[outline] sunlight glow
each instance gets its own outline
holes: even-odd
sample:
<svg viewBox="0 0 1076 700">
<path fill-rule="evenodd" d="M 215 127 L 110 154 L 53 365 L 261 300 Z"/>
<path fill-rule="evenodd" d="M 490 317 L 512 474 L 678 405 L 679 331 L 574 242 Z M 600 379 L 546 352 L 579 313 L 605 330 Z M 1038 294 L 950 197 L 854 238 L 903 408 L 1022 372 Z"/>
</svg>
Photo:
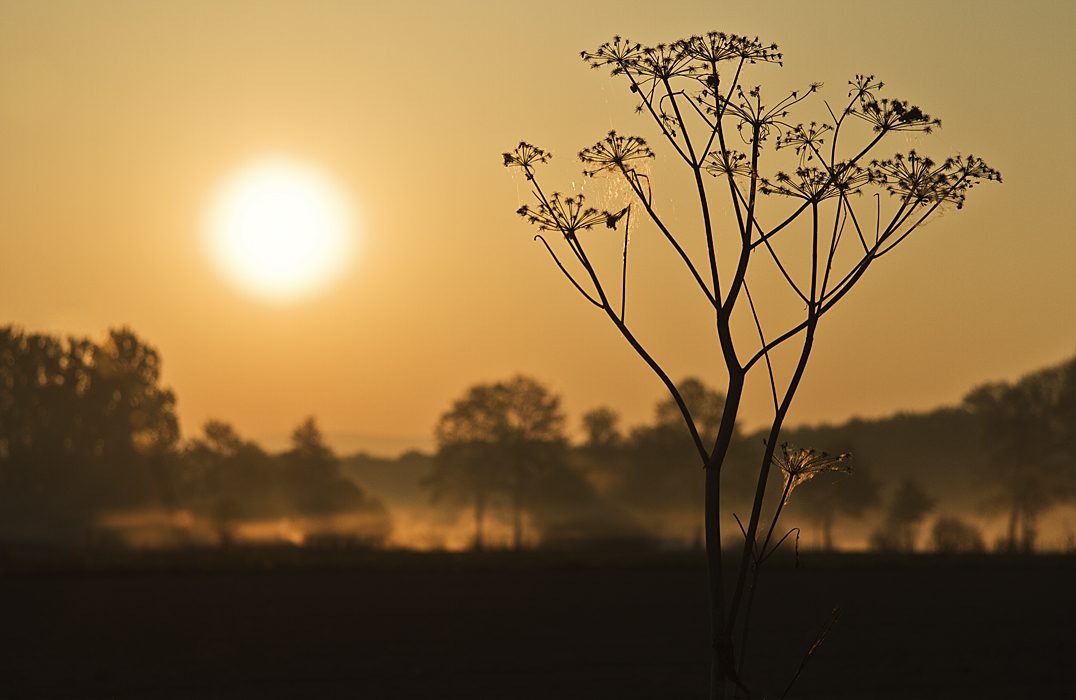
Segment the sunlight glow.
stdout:
<svg viewBox="0 0 1076 700">
<path fill-rule="evenodd" d="M 323 288 L 342 273 L 352 257 L 354 246 L 354 221 L 350 203 L 342 191 L 322 173 L 307 164 L 281 158 L 257 160 L 243 167 L 222 185 L 210 206 L 207 229 L 210 254 L 222 271 L 248 291 L 273 301 L 287 301 L 307 296 Z"/>
</svg>

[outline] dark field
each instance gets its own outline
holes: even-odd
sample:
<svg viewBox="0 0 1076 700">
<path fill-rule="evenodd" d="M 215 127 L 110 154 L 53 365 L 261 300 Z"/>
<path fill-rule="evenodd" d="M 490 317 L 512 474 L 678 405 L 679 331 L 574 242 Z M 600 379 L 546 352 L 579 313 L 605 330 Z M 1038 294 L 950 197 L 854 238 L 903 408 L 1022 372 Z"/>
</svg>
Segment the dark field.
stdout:
<svg viewBox="0 0 1076 700">
<path fill-rule="evenodd" d="M 704 698 L 709 668 L 705 573 L 695 556 L 608 557 L 599 565 L 552 555 L 265 554 L 240 555 L 201 555 L 181 561 L 156 555 L 106 561 L 80 559 L 16 562 L 0 559 L 8 573 L 0 577 L 0 698 L 34 698 Z M 788 697 L 863 700 L 921 698 L 1076 698 L 1076 564 L 1071 556 L 1015 560 L 908 558 L 899 560 L 805 554 L 800 569 L 781 564 L 764 574 L 758 597 L 748 674 L 759 697 L 779 698 L 834 604 L 842 608 L 840 619 Z"/>
</svg>

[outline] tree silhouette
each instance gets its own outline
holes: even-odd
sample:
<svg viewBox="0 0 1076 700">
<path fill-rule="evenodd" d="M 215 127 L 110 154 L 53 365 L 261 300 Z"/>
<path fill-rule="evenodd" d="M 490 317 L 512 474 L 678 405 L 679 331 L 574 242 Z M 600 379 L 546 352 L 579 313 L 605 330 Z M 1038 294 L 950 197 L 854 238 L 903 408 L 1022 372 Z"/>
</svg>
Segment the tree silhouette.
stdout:
<svg viewBox="0 0 1076 700">
<path fill-rule="evenodd" d="M 262 517 L 278 517 L 287 513 L 288 509 L 281 491 L 279 472 L 270 456 L 255 443 L 243 439 L 231 425 L 219 420 L 209 420 L 203 425 L 204 439 L 196 438 L 190 441 L 184 449 L 179 481 L 184 503 L 190 508 L 204 512 L 210 517 L 221 545 L 226 546 L 233 542 L 237 521 Z"/>
<path fill-rule="evenodd" d="M 305 514 L 318 515 L 338 514 L 366 510 L 380 511 L 384 508 L 378 501 L 369 498 L 360 487 L 342 475 L 340 460 L 326 442 L 313 416 L 306 419 L 292 431 L 292 449 L 281 455 L 285 471 L 285 484 L 296 509 Z"/>
<path fill-rule="evenodd" d="M 509 499 L 513 526 L 513 548 L 522 548 L 524 527 L 523 518 L 539 469 L 558 460 L 566 445 L 564 434 L 565 417 L 560 409 L 560 399 L 532 378 L 518 376 L 508 381 L 472 386 L 439 420 L 435 428 L 438 450 L 434 470 L 426 482 L 434 502 L 447 498 L 473 505 L 475 525 L 474 548 L 484 548 L 484 523 L 491 496 L 504 495 Z"/>
<path fill-rule="evenodd" d="M 872 548 L 882 551 L 893 551 L 911 553 L 916 550 L 919 528 L 926 515 L 936 506 L 937 500 L 931 496 L 913 479 L 904 479 L 894 495 L 888 508 L 884 526 L 873 533 L 870 541 Z"/>
<path fill-rule="evenodd" d="M 1066 363 L 1027 375 L 1014 384 L 998 383 L 979 386 L 965 398 L 965 404 L 983 420 L 983 438 L 990 452 L 990 462 L 985 473 L 995 491 L 988 505 L 1009 510 L 1008 534 L 1001 547 L 1009 551 L 1033 552 L 1037 533 L 1036 523 L 1038 515 L 1053 505 L 1076 498 L 1076 449 L 1072 437 L 1076 432 L 1076 357 Z"/>
<path fill-rule="evenodd" d="M 670 397 L 656 402 L 653 423 L 632 428 L 616 496 L 636 509 L 650 512 L 650 520 L 660 520 L 660 513 L 688 514 L 687 530 L 683 532 L 664 532 L 665 536 L 687 535 L 701 545 L 704 514 L 703 492 L 704 473 L 696 468 L 698 457 L 677 403 Z M 721 420 L 725 397 L 698 379 L 689 377 L 679 383 L 681 397 L 695 419 L 700 434 L 704 440 L 711 441 L 716 438 Z M 735 441 L 731 451 L 735 451 L 741 444 Z"/>
<path fill-rule="evenodd" d="M 583 415 L 582 420 L 584 430 L 586 434 L 585 446 L 589 449 L 600 449 L 615 446 L 621 443 L 623 439 L 618 427 L 619 415 L 609 407 L 602 407 L 592 410 Z"/>
<path fill-rule="evenodd" d="M 243 439 L 231 425 L 218 420 L 207 421 L 203 428 L 205 437 L 192 439 L 184 449 L 180 482 L 188 507 L 209 517 L 223 546 L 233 541 L 235 527 L 242 521 L 300 516 L 308 519 L 307 542 L 378 544 L 382 543 L 391 530 L 388 514 L 380 500 L 343 475 L 341 462 L 326 442 L 314 418 L 310 417 L 298 425 L 292 433 L 292 448 L 279 455 L 269 455 L 255 443 Z M 344 525 L 334 520 L 334 516 L 350 516 Z"/>
<path fill-rule="evenodd" d="M 140 506 L 156 500 L 169 510 L 177 504 L 168 467 L 178 436 L 174 394 L 160 385 L 160 355 L 129 329 L 112 329 L 101 345 L 86 339 L 69 338 L 65 341 L 45 334 L 27 333 L 12 326 L 0 328 L 0 523 L 70 538 L 73 532 L 90 528 L 94 516 L 107 509 Z"/>
<path fill-rule="evenodd" d="M 999 174 L 975 156 L 954 156 L 939 162 L 913 151 L 882 158 L 873 155 L 886 137 L 900 132 L 929 133 L 941 123 L 906 101 L 879 96 L 883 86 L 871 76 L 856 76 L 844 104 L 828 105 L 807 125 L 793 120 L 791 113 L 821 88 L 819 83 L 770 101 L 760 88 L 744 84 L 745 72 L 759 64 L 781 64 L 778 46 L 742 36 L 714 32 L 648 48 L 618 37 L 581 57 L 592 67 L 610 69 L 639 101 L 636 111 L 650 117 L 675 160 L 690 173 L 699 218 L 680 231 L 666 213 L 647 166 L 657 155 L 644 138 L 613 133 L 579 153 L 585 178 L 614 177 L 631 196 L 602 211 L 588 206 L 582 194 L 566 196 L 540 187 L 535 169 L 550 159 L 549 152 L 525 142 L 503 156 L 505 166 L 520 169 L 533 187 L 535 201 L 517 212 L 540 229 L 537 238 L 581 297 L 601 311 L 666 386 L 683 417 L 705 478 L 706 537 L 713 637 L 711 695 L 716 698 L 748 691 L 741 678 L 744 656 L 733 641 L 737 627 L 747 627 L 743 598 L 748 576 L 767 557 L 774 527 L 761 527 L 763 507 L 780 431 L 812 350 L 820 319 L 861 280 L 867 269 L 945 205 L 962 206 L 969 188 L 980 180 L 1000 180 Z M 651 233 L 667 242 L 712 314 L 717 347 L 727 378 L 724 410 L 716 439 L 708 442 L 680 390 L 626 319 L 629 229 L 637 218 L 648 222 Z M 734 584 L 726 591 L 720 538 L 721 469 L 731 445 L 748 372 L 766 367 L 774 411 Z M 623 224 L 625 228 L 620 268 L 613 279 L 604 278 L 592 244 Z M 752 263 L 760 259 L 784 281 L 787 309 L 803 312 L 798 321 L 780 326 L 777 296 L 760 286 Z M 721 217 L 706 176 L 726 192 L 729 217 Z M 783 367 L 774 350 L 794 340 L 791 366 Z M 881 193 L 891 195 L 883 208 Z M 876 197 L 858 196 L 873 190 Z"/>
<path fill-rule="evenodd" d="M 979 529 L 954 516 L 944 516 L 937 519 L 931 531 L 931 544 L 935 552 L 946 554 L 973 553 L 982 552 L 985 548 Z"/>
<path fill-rule="evenodd" d="M 583 427 L 586 438 L 579 451 L 584 461 L 584 470 L 588 480 L 598 493 L 603 495 L 623 486 L 624 466 L 627 455 L 625 440 L 619 429 L 619 414 L 607 407 L 601 407 L 585 413 L 582 418 Z"/>
</svg>

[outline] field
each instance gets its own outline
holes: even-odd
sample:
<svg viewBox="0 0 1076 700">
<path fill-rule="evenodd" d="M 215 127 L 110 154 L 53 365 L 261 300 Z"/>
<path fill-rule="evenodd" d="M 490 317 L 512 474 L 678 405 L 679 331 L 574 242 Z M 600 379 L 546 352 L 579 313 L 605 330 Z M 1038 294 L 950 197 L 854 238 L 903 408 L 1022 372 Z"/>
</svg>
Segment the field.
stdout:
<svg viewBox="0 0 1076 700">
<path fill-rule="evenodd" d="M 296 550 L 94 556 L 0 552 L 0 634 L 0 696 L 7 698 L 456 698 L 484 699 L 704 698 L 708 666 L 707 605 L 702 561 L 694 554 L 611 555 L 592 557 L 531 553 L 473 555 L 306 551 Z M 834 700 L 1076 697 L 1076 562 L 1073 557 L 999 558 L 878 557 L 803 553 L 799 569 L 784 561 L 765 574 L 759 590 L 747 675 L 758 697 L 779 698 L 835 604 L 841 606 L 840 618 L 787 697 Z"/>
</svg>

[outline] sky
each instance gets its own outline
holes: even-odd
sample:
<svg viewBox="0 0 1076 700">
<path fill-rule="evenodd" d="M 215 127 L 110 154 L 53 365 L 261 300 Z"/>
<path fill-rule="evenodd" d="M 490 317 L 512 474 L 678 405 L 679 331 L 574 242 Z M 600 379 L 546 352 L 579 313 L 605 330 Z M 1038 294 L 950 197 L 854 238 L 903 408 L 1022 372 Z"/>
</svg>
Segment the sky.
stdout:
<svg viewBox="0 0 1076 700">
<path fill-rule="evenodd" d="M 749 35 L 780 45 L 785 67 L 757 66 L 747 81 L 779 92 L 824 82 L 819 98 L 839 102 L 854 74 L 870 73 L 944 123 L 935 135 L 896 142 L 889 152 L 911 147 L 939 157 L 971 152 L 1001 171 L 1005 183 L 974 188 L 963 210 L 950 209 L 893 251 L 824 321 L 789 423 L 831 423 L 957 404 L 971 388 L 1061 362 L 1076 352 L 1076 131 L 1076 4 L 1069 2 L 545 2 L 114 1 L 74 2 L 0 0 L 0 325 L 101 339 L 108 328 L 128 325 L 163 354 L 163 383 L 175 389 L 183 435 L 194 436 L 207 418 L 218 418 L 275 447 L 305 416 L 314 415 L 339 448 L 391 452 L 411 446 L 430 448 L 433 424 L 468 387 L 524 373 L 561 395 L 574 432 L 584 410 L 612 406 L 629 426 L 649 421 L 664 388 L 601 315 L 574 292 L 514 210 L 528 199 L 527 182 L 503 168 L 501 154 L 524 138 L 555 153 L 542 183 L 568 192 L 584 183 L 573 154 L 615 130 L 649 136 L 660 154 L 651 171 L 670 222 L 687 230 L 697 223 L 696 211 L 678 193 L 686 183 L 621 81 L 585 66 L 578 56 L 618 34 L 651 45 L 713 30 Z M 354 254 L 318 292 L 283 300 L 252 296 L 221 271 L 206 246 L 207 211 L 231 175 L 265 157 L 289 159 L 317 169 L 347 196 L 355 223 Z M 682 269 L 641 222 L 635 232 L 627 315 L 673 379 L 696 375 L 719 387 L 722 369 L 707 320 L 689 300 Z M 740 415 L 746 430 L 768 423 L 769 398 L 762 378 L 751 383 Z M 817 101 L 805 108 L 803 121 L 824 116 Z"/>
</svg>

